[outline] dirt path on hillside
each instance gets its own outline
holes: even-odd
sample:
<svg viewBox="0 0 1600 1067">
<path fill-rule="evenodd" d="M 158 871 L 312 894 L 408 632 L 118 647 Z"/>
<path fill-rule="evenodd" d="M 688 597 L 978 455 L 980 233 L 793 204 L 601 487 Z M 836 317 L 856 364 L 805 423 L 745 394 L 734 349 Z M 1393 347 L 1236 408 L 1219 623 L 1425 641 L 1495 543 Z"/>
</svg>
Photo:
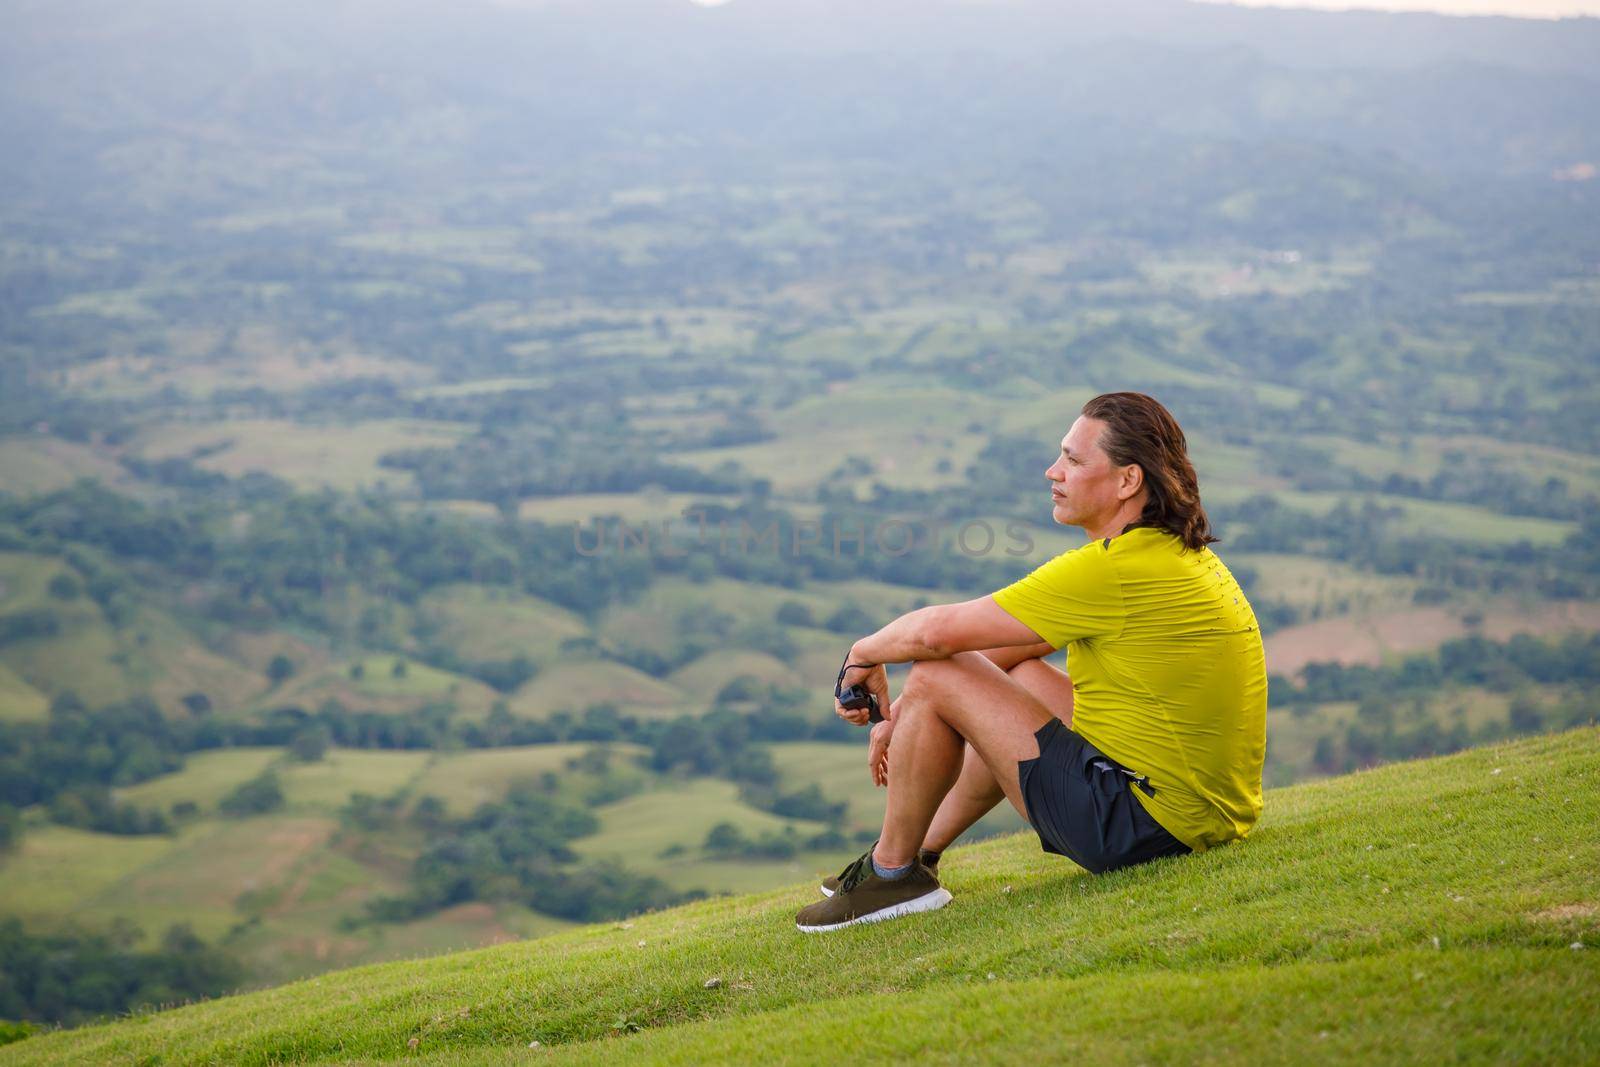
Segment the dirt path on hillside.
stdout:
<svg viewBox="0 0 1600 1067">
<path fill-rule="evenodd" d="M 1470 610 L 1446 606 L 1410 609 L 1382 615 L 1341 617 L 1294 626 L 1271 634 L 1266 641 L 1266 659 L 1269 673 L 1296 676 L 1308 663 L 1332 661 L 1347 665 L 1379 665 L 1387 655 L 1428 651 L 1447 641 L 1476 633 L 1500 642 L 1520 632 L 1544 636 L 1569 631 L 1600 631 L 1600 602 L 1560 602 L 1529 609 L 1505 605 L 1482 609 L 1482 621 L 1471 626 L 1461 617 Z"/>
</svg>

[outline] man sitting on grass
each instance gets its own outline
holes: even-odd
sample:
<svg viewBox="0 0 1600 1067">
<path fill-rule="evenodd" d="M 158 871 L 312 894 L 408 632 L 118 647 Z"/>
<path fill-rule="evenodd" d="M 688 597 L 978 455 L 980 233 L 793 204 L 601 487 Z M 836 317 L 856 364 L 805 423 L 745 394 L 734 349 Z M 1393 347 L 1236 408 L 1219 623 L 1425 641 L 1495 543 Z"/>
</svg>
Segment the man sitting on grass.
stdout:
<svg viewBox="0 0 1600 1067">
<path fill-rule="evenodd" d="M 988 597 L 911 611 L 851 647 L 842 686 L 864 683 L 889 715 L 872 729 L 868 763 L 875 781 L 889 790 L 881 835 L 873 848 L 822 887 L 828 898 L 799 911 L 798 928 L 821 932 L 942 907 L 951 897 L 936 878 L 938 855 L 1004 796 L 1035 828 L 1045 851 L 1067 856 L 1093 873 L 1216 846 L 1244 836 L 1260 816 L 1267 687 L 1262 643 L 1251 605 L 1221 560 L 1207 547 L 1213 539 L 1182 430 L 1164 406 L 1142 393 L 1112 393 L 1089 400 L 1063 440 L 1059 457 L 1048 470 L 1055 522 L 1084 527 L 1090 541 Z M 885 664 L 915 661 L 898 699 L 890 703 Z M 1066 646 L 1070 676 L 1040 658 Z M 861 725 L 869 712 L 836 706 L 837 715 Z"/>
</svg>

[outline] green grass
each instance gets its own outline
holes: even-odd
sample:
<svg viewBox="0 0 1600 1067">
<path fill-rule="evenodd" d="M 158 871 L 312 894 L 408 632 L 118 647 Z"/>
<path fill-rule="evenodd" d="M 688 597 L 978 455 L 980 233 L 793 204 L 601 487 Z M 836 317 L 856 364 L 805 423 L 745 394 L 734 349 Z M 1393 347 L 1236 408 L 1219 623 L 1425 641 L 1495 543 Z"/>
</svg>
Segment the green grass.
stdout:
<svg viewBox="0 0 1600 1067">
<path fill-rule="evenodd" d="M 568 761 L 597 746 L 590 743 L 562 743 L 484 750 L 435 757 L 413 783 L 414 796 L 433 795 L 442 801 L 453 815 L 468 815 L 481 804 L 499 801 L 517 781 L 536 779 L 546 772 L 562 773 Z M 644 751 L 633 745 L 611 744 L 602 746 L 622 758 Z"/>
<path fill-rule="evenodd" d="M 84 902 L 114 886 L 144 866 L 156 862 L 177 847 L 177 840 L 164 836 L 116 836 L 57 826 L 28 827 L 17 850 L 0 861 L 0 900 L 5 901 L 5 913 L 31 920 L 63 918 Z"/>
<path fill-rule="evenodd" d="M 370 966 L 280 988 L 19 1042 L 0 1050 L 0 1063 L 382 1062 L 412 1055 L 437 1063 L 526 1062 L 532 1040 L 555 1062 L 816 1061 L 841 1056 L 882 1063 L 922 1054 L 945 1062 L 998 1061 L 1039 1054 L 1040 1032 L 1075 1060 L 1099 1051 L 1132 1062 L 1344 1061 L 1585 1062 L 1600 1048 L 1600 838 L 1600 729 L 1591 727 L 1269 792 L 1263 821 L 1245 843 L 1092 878 L 1018 834 L 949 853 L 942 873 L 956 900 L 940 913 L 813 937 L 794 931 L 792 913 L 817 895 L 810 881 L 759 895 L 715 901 L 439 959 Z"/>
<path fill-rule="evenodd" d="M 119 799 L 140 806 L 169 810 L 174 804 L 186 801 L 193 802 L 202 814 L 214 812 L 219 801 L 241 783 L 255 776 L 283 755 L 284 749 L 271 747 L 251 747 L 226 749 L 187 755 L 182 770 L 118 790 Z"/>
<path fill-rule="evenodd" d="M 44 694 L 24 680 L 8 667 L 0 662 L 0 722 L 41 722 L 48 717 L 49 702 Z"/>
</svg>

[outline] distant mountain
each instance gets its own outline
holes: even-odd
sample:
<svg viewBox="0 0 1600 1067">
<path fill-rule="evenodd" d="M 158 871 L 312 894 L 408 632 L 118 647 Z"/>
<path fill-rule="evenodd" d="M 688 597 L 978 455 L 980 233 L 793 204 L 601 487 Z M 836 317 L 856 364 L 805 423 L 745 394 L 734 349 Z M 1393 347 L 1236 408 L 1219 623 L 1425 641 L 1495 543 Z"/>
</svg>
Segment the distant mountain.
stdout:
<svg viewBox="0 0 1600 1067">
<path fill-rule="evenodd" d="M 182 146 L 166 158 L 180 169 L 242 154 L 311 151 L 342 169 L 405 178 L 435 167 L 544 164 L 601 153 L 690 154 L 725 168 L 837 157 L 935 162 L 948 153 L 1012 164 L 1042 155 L 1097 156 L 1173 137 L 1235 140 L 1289 138 L 1396 156 L 1437 171 L 1546 176 L 1555 169 L 1600 158 L 1600 20 L 1547 21 L 1244 9 L 1167 0 L 1110 3 L 796 0 L 739 0 L 711 9 L 676 0 L 566 1 L 515 7 L 434 2 L 242 3 L 221 7 L 196 0 L 13 2 L 0 5 L 9 32 L 0 41 L 0 133 L 12 148 L 0 170 L 0 190 L 51 197 L 140 166 L 157 143 Z"/>
</svg>

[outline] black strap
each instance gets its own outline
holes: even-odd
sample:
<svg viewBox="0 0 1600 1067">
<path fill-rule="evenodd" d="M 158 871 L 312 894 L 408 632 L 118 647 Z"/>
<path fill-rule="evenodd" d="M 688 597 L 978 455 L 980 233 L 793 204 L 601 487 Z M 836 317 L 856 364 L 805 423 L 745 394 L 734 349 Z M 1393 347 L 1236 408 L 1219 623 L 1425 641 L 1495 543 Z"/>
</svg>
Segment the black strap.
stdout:
<svg viewBox="0 0 1600 1067">
<path fill-rule="evenodd" d="M 854 668 L 868 669 L 878 665 L 868 663 L 856 664 L 848 663 L 848 655 L 844 662 L 836 679 L 835 694 L 837 698 L 841 691 L 843 677 L 847 670 Z"/>
</svg>

